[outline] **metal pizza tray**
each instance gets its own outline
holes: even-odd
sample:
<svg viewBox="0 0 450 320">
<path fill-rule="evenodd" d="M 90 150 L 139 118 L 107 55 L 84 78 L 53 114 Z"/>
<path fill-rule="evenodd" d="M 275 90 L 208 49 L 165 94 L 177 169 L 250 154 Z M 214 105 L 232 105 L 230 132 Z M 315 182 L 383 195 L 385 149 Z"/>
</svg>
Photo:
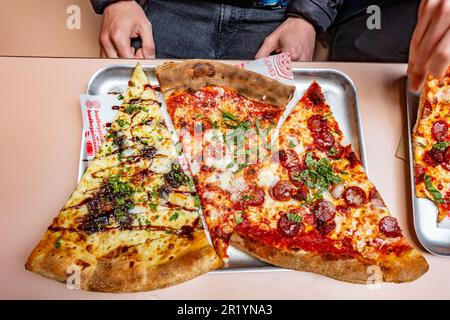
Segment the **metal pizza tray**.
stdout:
<svg viewBox="0 0 450 320">
<path fill-rule="evenodd" d="M 344 143 L 351 143 L 355 151 L 359 156 L 367 172 L 367 163 L 363 137 L 363 132 L 361 118 L 358 106 L 358 99 L 355 87 L 350 78 L 340 71 L 329 69 L 297 68 L 293 68 L 296 87 L 296 94 L 287 107 L 281 120 L 283 121 L 309 86 L 313 80 L 317 81 L 323 89 L 325 97 L 335 116 L 345 137 Z M 134 69 L 135 64 L 122 64 L 108 66 L 97 71 L 89 81 L 86 94 L 95 95 L 103 95 L 113 92 L 122 92 L 126 90 L 128 82 Z M 230 246 L 229 253 L 230 260 L 228 267 L 215 272 L 247 272 L 282 271 L 286 269 L 269 265 L 245 254 Z M 143 67 L 152 85 L 158 85 L 155 72 L 156 64 L 145 64 Z M 87 162 L 82 147 L 80 156 L 79 171 L 79 180 L 87 167 Z M 162 107 L 169 129 L 173 128 L 164 105 Z"/>
<path fill-rule="evenodd" d="M 415 197 L 414 169 L 413 145 L 412 138 L 412 131 L 416 122 L 420 98 L 419 94 L 412 93 L 407 89 L 406 95 L 407 101 L 407 115 L 408 137 L 408 143 L 409 159 L 411 183 L 411 195 L 413 207 L 414 225 L 418 238 L 422 245 L 431 253 L 439 256 L 450 257 L 450 221 L 446 220 L 439 224 L 437 222 L 438 209 L 431 200 Z"/>
</svg>

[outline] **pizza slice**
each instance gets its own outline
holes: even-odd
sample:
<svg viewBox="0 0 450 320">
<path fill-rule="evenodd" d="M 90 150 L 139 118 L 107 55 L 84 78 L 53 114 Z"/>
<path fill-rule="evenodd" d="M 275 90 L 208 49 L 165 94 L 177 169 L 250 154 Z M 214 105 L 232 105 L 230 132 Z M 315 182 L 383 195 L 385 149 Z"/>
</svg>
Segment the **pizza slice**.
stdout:
<svg viewBox="0 0 450 320">
<path fill-rule="evenodd" d="M 422 198 L 427 198 L 434 202 L 438 209 L 438 222 L 441 222 L 445 217 L 449 217 L 450 213 L 450 136 L 448 130 L 450 122 L 450 66 L 445 76 L 439 79 L 431 77 L 428 77 L 421 96 L 417 119 L 412 135 L 414 159 L 415 192 L 417 197 Z"/>
<path fill-rule="evenodd" d="M 264 192 L 252 182 L 248 183 L 244 176 L 244 169 L 258 163 L 269 154 L 267 140 L 293 94 L 295 88 L 250 71 L 229 65 L 210 61 L 191 60 L 181 63 L 167 63 L 157 68 L 157 76 L 166 100 L 167 108 L 176 130 L 179 134 L 186 157 L 190 161 L 190 166 L 211 237 L 219 255 L 226 260 L 229 240 L 234 228 L 242 219 L 241 214 L 246 206 L 259 206 L 265 199 L 260 197 Z M 246 174 L 252 174 L 246 169 Z"/>
<path fill-rule="evenodd" d="M 176 284 L 220 267 L 221 261 L 210 244 L 202 227 L 192 181 L 183 171 L 178 163 L 178 155 L 165 124 L 159 104 L 142 68 L 138 65 L 133 74 L 125 99 L 112 124 L 105 142 L 83 176 L 78 186 L 28 258 L 26 269 L 62 282 L 66 281 L 69 272 L 78 272 L 81 289 L 106 292 L 129 292 L 151 290 Z"/>
<path fill-rule="evenodd" d="M 256 207 L 248 207 L 243 210 L 241 223 L 237 225 L 231 238 L 231 244 L 241 250 L 271 264 L 286 268 L 317 273 L 348 282 L 365 284 L 384 281 L 389 282 L 403 282 L 415 280 L 428 270 L 428 265 L 423 256 L 406 242 L 396 218 L 392 217 L 376 188 L 369 180 L 358 158 L 351 148 L 342 144 L 343 134 L 323 96 L 320 86 L 314 82 L 280 128 L 279 139 L 279 150 L 270 161 L 254 169 L 253 177 L 255 185 L 264 191 L 261 196 L 264 200 Z"/>
</svg>

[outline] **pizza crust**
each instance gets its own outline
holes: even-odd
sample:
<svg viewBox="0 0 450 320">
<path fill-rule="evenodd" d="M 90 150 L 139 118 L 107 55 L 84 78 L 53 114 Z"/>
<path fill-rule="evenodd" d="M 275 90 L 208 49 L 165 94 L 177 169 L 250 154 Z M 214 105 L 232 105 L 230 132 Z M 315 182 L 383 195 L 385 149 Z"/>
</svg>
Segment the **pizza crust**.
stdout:
<svg viewBox="0 0 450 320">
<path fill-rule="evenodd" d="M 294 270 L 301 271 L 311 272 L 327 276 L 342 281 L 358 284 L 371 284 L 383 281 L 388 282 L 407 282 L 415 280 L 428 270 L 428 265 L 425 259 L 416 250 L 412 249 L 409 253 L 391 261 L 388 265 L 384 265 L 380 267 L 367 260 L 352 258 L 326 257 L 319 255 L 297 251 L 288 250 L 284 251 L 268 246 L 261 242 L 253 240 L 245 236 L 234 233 L 231 238 L 230 243 L 238 249 L 256 258 L 273 265 Z M 378 269 L 381 273 L 379 277 L 375 276 Z"/>
<path fill-rule="evenodd" d="M 181 63 L 169 62 L 164 64 L 156 68 L 157 77 L 162 90 L 167 97 L 175 91 L 198 90 L 210 85 L 227 87 L 232 89 L 241 95 L 249 99 L 259 102 L 274 105 L 284 109 L 292 97 L 296 87 L 283 84 L 254 72 L 230 65 L 206 60 L 190 60 Z"/>
<path fill-rule="evenodd" d="M 186 281 L 220 267 L 221 261 L 208 241 L 203 231 L 195 231 L 194 237 L 188 249 L 182 254 L 162 264 L 156 264 L 140 259 L 138 246 L 128 247 L 126 251 L 120 247 L 106 256 L 97 259 L 85 250 L 77 251 L 66 248 L 54 248 L 57 236 L 48 230 L 44 237 L 28 258 L 25 267 L 28 270 L 61 282 L 66 282 L 69 274 L 65 273 L 73 266 L 77 266 L 81 272 L 80 285 L 83 290 L 113 293 L 147 291 L 166 287 Z"/>
</svg>

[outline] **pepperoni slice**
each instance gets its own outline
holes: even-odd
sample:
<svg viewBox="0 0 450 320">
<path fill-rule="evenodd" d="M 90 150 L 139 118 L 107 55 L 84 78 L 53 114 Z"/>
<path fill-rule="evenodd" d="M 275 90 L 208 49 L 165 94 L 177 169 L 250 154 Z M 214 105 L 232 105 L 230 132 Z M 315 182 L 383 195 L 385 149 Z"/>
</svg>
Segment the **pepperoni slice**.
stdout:
<svg viewBox="0 0 450 320">
<path fill-rule="evenodd" d="M 379 230 L 387 237 L 392 238 L 397 237 L 401 235 L 401 230 L 398 224 L 398 222 L 396 218 L 391 216 L 387 216 L 383 218 L 382 218 L 379 223 Z"/>
<path fill-rule="evenodd" d="M 250 165 L 244 169 L 244 177 L 245 181 L 250 183 L 254 183 L 258 177 L 259 171 L 259 167 L 255 165 Z"/>
<path fill-rule="evenodd" d="M 444 160 L 442 164 L 441 162 L 441 166 L 446 170 L 450 171 L 450 147 L 447 147 L 444 152 Z"/>
<path fill-rule="evenodd" d="M 316 218 L 321 221 L 326 222 L 332 221 L 335 215 L 335 208 L 331 202 L 324 200 L 318 200 L 314 205 L 312 210 Z"/>
<path fill-rule="evenodd" d="M 328 121 L 322 118 L 324 117 L 321 115 L 316 114 L 316 115 L 311 116 L 308 120 L 308 127 L 311 132 L 316 133 L 323 131 L 326 131 L 328 127 Z"/>
<path fill-rule="evenodd" d="M 444 160 L 446 163 L 450 163 L 450 147 L 448 147 L 445 149 L 444 156 Z"/>
<path fill-rule="evenodd" d="M 264 198 L 265 194 L 263 190 L 261 188 L 254 186 L 247 188 L 243 193 L 241 197 L 240 203 L 240 207 L 244 208 L 247 206 L 259 206 L 263 204 L 264 202 Z"/>
<path fill-rule="evenodd" d="M 333 159 L 337 160 L 342 158 L 344 154 L 345 150 L 344 147 L 339 144 L 337 144 L 326 151 L 327 155 L 327 156 Z"/>
<path fill-rule="evenodd" d="M 314 135 L 314 138 L 316 143 L 321 150 L 327 150 L 334 146 L 335 142 L 334 136 L 330 134 L 330 133 L 322 131 Z"/>
<path fill-rule="evenodd" d="M 303 186 L 303 182 L 301 178 L 300 177 L 301 172 L 302 172 L 307 168 L 305 168 L 301 166 L 296 166 L 298 167 L 293 167 L 289 168 L 289 177 L 290 181 L 294 186 L 299 187 Z"/>
<path fill-rule="evenodd" d="M 438 165 L 433 154 L 434 152 L 432 151 L 433 149 L 426 151 L 423 157 L 423 161 L 429 166 L 431 166 L 433 167 Z"/>
<path fill-rule="evenodd" d="M 297 222 L 290 220 L 287 216 L 287 214 L 283 214 L 279 219 L 277 223 L 277 227 L 279 231 L 283 236 L 287 237 L 292 238 L 299 234 L 299 232 L 304 230 L 305 226 L 304 226 L 303 222 Z"/>
<path fill-rule="evenodd" d="M 445 152 L 434 148 L 429 151 L 433 154 L 432 155 L 433 159 L 437 162 L 435 163 L 441 163 L 445 160 L 444 159 Z"/>
<path fill-rule="evenodd" d="M 442 141 L 446 139 L 448 132 L 448 127 L 447 123 L 443 120 L 439 120 L 434 123 L 431 130 L 434 138 L 439 141 Z"/>
<path fill-rule="evenodd" d="M 303 216 L 303 222 L 306 224 L 311 226 L 315 226 L 317 220 L 314 214 L 312 213 L 308 213 Z"/>
<path fill-rule="evenodd" d="M 292 149 L 285 149 L 279 151 L 279 158 L 281 166 L 287 169 L 289 169 L 293 167 L 298 167 L 300 164 L 297 153 Z"/>
<path fill-rule="evenodd" d="M 306 95 L 311 102 L 316 106 L 324 103 L 325 99 L 323 95 L 322 91 L 318 83 L 314 82 L 309 88 L 307 91 Z"/>
<path fill-rule="evenodd" d="M 300 186 L 295 192 L 292 196 L 292 198 L 299 201 L 303 201 L 307 200 L 308 196 L 309 190 L 306 186 Z"/>
<path fill-rule="evenodd" d="M 431 104 L 427 99 L 424 104 L 422 113 L 421 118 L 424 119 L 431 115 L 432 111 L 432 106 Z"/>
<path fill-rule="evenodd" d="M 369 198 L 372 204 L 376 207 L 385 207 L 385 204 L 378 191 L 374 186 L 369 192 Z"/>
<path fill-rule="evenodd" d="M 364 204 L 366 200 L 366 193 L 361 188 L 354 186 L 352 186 L 347 188 L 344 192 L 343 196 L 346 202 L 349 206 L 355 207 Z"/>
<path fill-rule="evenodd" d="M 324 236 L 330 233 L 335 229 L 336 225 L 335 221 L 332 221 L 328 223 L 318 220 L 316 226 L 316 228 L 319 233 Z"/>
<path fill-rule="evenodd" d="M 284 180 L 280 180 L 270 189 L 272 189 L 271 194 L 275 200 L 282 201 L 287 201 L 291 199 L 294 194 L 296 190 L 295 189 L 289 181 Z"/>
</svg>

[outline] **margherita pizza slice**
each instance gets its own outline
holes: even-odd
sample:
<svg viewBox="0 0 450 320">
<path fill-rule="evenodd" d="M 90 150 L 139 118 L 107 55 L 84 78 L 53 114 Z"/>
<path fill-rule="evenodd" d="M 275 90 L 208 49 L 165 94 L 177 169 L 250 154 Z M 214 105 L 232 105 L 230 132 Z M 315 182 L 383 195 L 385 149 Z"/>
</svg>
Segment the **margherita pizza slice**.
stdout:
<svg viewBox="0 0 450 320">
<path fill-rule="evenodd" d="M 253 168 L 254 186 L 263 191 L 260 197 L 264 200 L 256 207 L 246 207 L 241 215 L 241 223 L 237 225 L 231 238 L 231 244 L 255 257 L 274 265 L 297 270 L 314 272 L 344 281 L 366 284 L 378 281 L 402 282 L 415 280 L 429 269 L 423 256 L 406 242 L 396 218 L 392 217 L 375 187 L 369 180 L 360 162 L 350 146 L 342 146 L 343 135 L 329 107 L 325 102 L 320 86 L 314 82 L 283 124 L 280 130 L 278 160 Z"/>
<path fill-rule="evenodd" d="M 165 96 L 168 111 L 183 144 L 183 150 L 190 163 L 191 170 L 195 178 L 196 187 L 211 236 L 218 254 L 223 258 L 227 257 L 226 252 L 230 237 L 236 225 L 241 222 L 241 214 L 246 206 L 257 207 L 264 202 L 264 192 L 251 181 L 245 179 L 243 171 L 253 163 L 260 163 L 260 159 L 268 155 L 267 137 L 275 126 L 293 94 L 295 88 L 246 70 L 233 66 L 210 61 L 192 60 L 181 63 L 167 63 L 157 69 L 157 75 L 162 91 Z"/>
<path fill-rule="evenodd" d="M 439 222 L 450 215 L 450 137 L 449 133 L 450 115 L 450 66 L 445 77 L 438 79 L 429 77 L 424 87 L 421 97 L 417 121 L 412 135 L 413 142 L 415 177 L 415 186 L 416 196 L 420 198 L 427 198 L 433 201 L 437 205 Z"/>
<path fill-rule="evenodd" d="M 164 122 L 160 107 L 142 69 L 139 64 L 135 70 L 125 99 L 113 122 L 106 141 L 66 204 L 52 223 L 37 246 L 30 255 L 26 264 L 27 269 L 58 281 L 66 281 L 69 272 L 78 272 L 81 288 L 85 290 L 109 292 L 125 292 L 150 290 L 173 285 L 220 267 L 221 261 L 208 241 L 200 221 L 192 183 L 177 163 L 178 155 Z"/>
</svg>

